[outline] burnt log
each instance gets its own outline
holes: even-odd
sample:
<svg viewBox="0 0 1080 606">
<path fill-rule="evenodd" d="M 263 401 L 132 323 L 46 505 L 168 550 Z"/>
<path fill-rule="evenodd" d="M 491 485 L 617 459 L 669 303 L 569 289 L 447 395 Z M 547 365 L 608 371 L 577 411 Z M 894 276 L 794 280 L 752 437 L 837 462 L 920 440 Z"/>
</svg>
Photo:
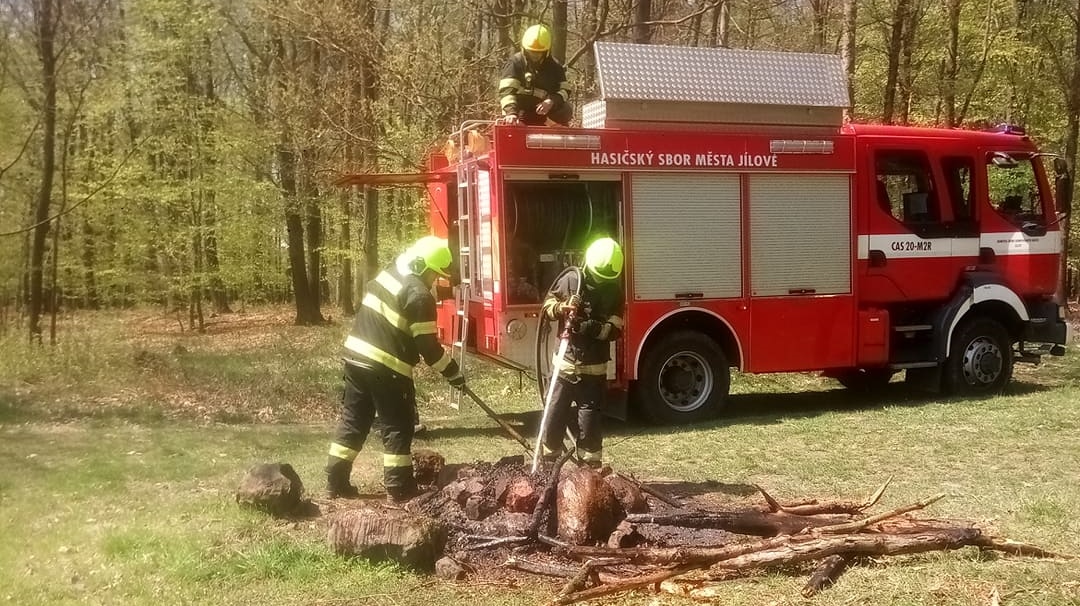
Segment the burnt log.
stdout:
<svg viewBox="0 0 1080 606">
<path fill-rule="evenodd" d="M 339 555 L 355 556 L 374 561 L 396 561 L 408 567 L 420 570 L 432 570 L 437 559 L 442 556 L 447 536 L 447 529 L 442 523 L 430 517 L 416 514 L 401 509 L 379 508 L 362 508 L 343 511 L 336 515 L 330 522 L 327 538 L 331 549 Z"/>
<path fill-rule="evenodd" d="M 643 513 L 649 511 L 649 507 L 639 484 L 621 474 L 615 473 L 610 475 L 605 476 L 604 480 L 610 485 L 624 512 L 629 513 Z"/>
<path fill-rule="evenodd" d="M 437 486 L 441 475 L 445 465 L 445 460 L 443 456 L 437 452 L 429 449 L 419 449 L 414 451 L 411 456 L 413 465 L 413 472 L 416 483 L 420 486 Z"/>
<path fill-rule="evenodd" d="M 587 468 L 580 468 L 570 473 L 560 481 L 557 492 L 556 509 L 558 536 L 573 544 L 582 545 L 604 542 L 617 526 L 620 507 L 614 492 L 610 486 L 597 471 Z"/>
</svg>

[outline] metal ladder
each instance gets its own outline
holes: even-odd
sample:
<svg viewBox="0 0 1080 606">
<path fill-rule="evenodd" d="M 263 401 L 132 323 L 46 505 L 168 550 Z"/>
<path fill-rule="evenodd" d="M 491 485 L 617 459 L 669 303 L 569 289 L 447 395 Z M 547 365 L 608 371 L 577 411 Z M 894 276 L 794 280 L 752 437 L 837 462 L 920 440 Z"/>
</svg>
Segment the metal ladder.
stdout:
<svg viewBox="0 0 1080 606">
<path fill-rule="evenodd" d="M 471 221 L 471 215 L 477 204 L 478 171 L 475 159 L 468 159 L 465 155 L 471 153 L 467 145 L 469 131 L 478 126 L 490 126 L 492 121 L 473 120 L 464 122 L 457 133 L 458 139 L 457 188 L 458 213 L 457 217 L 460 281 L 455 294 L 455 313 L 457 317 L 453 325 L 453 333 L 451 337 L 451 358 L 456 361 L 461 372 L 465 373 L 469 330 L 469 319 L 468 310 L 474 278 L 474 261 L 471 254 L 475 243 Z M 452 408 L 459 409 L 463 392 L 450 387 L 447 401 Z"/>
</svg>

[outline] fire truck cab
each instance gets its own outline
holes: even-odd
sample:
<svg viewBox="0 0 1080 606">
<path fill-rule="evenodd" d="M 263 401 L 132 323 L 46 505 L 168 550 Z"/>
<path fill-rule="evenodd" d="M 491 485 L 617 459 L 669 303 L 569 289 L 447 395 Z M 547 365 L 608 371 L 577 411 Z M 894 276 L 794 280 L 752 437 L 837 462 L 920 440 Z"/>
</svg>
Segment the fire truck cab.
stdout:
<svg viewBox="0 0 1080 606">
<path fill-rule="evenodd" d="M 998 394 L 1010 380 L 1014 362 L 1038 362 L 1042 354 L 1064 355 L 1068 334 L 1057 296 L 1062 249 L 1059 202 L 1072 184 L 1063 162 L 1050 163 L 1025 134 L 1007 126 L 992 132 L 846 124 L 841 116 L 848 100 L 839 57 L 807 54 L 596 43 L 600 99 L 585 106 L 582 128 L 534 127 L 484 122 L 466 123 L 452 141 L 454 150 L 429 158 L 432 232 L 449 237 L 461 271 L 457 300 L 441 304 L 439 330 L 444 341 L 508 365 L 542 374 L 536 363 L 540 304 L 554 277 L 567 266 L 579 264 L 586 244 L 600 235 L 616 237 L 626 250 L 624 334 L 614 346 L 608 378 L 648 420 L 658 423 L 692 422 L 718 413 L 728 394 L 731 367 L 750 373 L 821 371 L 853 389 L 880 387 L 902 370 L 909 380 L 954 394 Z"/>
</svg>

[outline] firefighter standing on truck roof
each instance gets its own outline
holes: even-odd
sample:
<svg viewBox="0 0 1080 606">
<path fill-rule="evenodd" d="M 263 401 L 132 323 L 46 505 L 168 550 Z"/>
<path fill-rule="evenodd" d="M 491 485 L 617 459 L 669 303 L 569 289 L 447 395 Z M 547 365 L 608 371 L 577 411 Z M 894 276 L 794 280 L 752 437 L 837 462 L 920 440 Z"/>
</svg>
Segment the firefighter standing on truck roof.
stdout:
<svg viewBox="0 0 1080 606">
<path fill-rule="evenodd" d="M 344 389 L 341 418 L 329 451 L 327 471 L 329 497 L 359 497 L 357 488 L 349 483 L 353 462 L 370 431 L 376 414 L 381 422 L 384 485 L 389 501 L 401 502 L 416 496 L 417 488 L 413 474 L 411 448 L 414 431 L 415 389 L 412 375 L 413 367 L 421 357 L 458 389 L 464 388 L 465 380 L 457 364 L 436 340 L 436 301 L 430 290 L 438 276 L 448 277 L 452 256 L 445 239 L 427 235 L 422 238 L 367 284 L 366 293 L 344 346 Z"/>
<path fill-rule="evenodd" d="M 503 113 L 511 121 L 520 121 L 530 125 L 545 125 L 549 119 L 554 123 L 568 126 L 573 114 L 573 108 L 568 99 L 571 92 L 564 67 L 550 55 L 551 43 L 551 33 L 545 25 L 533 25 L 526 30 L 521 42 L 522 50 L 511 56 L 502 70 L 498 93 Z"/>
<path fill-rule="evenodd" d="M 586 250 L 584 272 L 566 272 L 552 288 L 543 304 L 544 317 L 552 320 L 559 319 L 561 330 L 572 314 L 570 341 L 566 356 L 562 361 L 551 400 L 547 405 L 553 407 L 543 444 L 544 456 L 549 459 L 557 457 L 563 446 L 563 435 L 571 424 L 572 402 L 577 404 L 576 446 L 578 454 L 586 464 L 597 468 L 602 464 L 603 410 L 607 387 L 607 364 L 610 358 L 610 343 L 622 336 L 624 297 L 620 279 L 624 260 L 621 246 L 614 240 L 605 236 L 593 242 Z M 578 285 L 579 276 L 583 276 L 583 283 Z"/>
</svg>

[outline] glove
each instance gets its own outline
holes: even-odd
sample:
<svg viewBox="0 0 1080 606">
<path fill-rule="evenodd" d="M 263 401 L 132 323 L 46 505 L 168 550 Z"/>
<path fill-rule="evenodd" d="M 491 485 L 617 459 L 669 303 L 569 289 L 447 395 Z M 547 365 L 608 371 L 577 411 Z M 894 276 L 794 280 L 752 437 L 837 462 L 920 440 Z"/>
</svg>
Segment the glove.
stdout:
<svg viewBox="0 0 1080 606">
<path fill-rule="evenodd" d="M 589 319 L 576 323 L 573 329 L 573 333 L 588 337 L 595 337 L 600 333 L 603 323 L 599 321 Z"/>
<path fill-rule="evenodd" d="M 521 123 L 516 113 L 509 113 L 503 116 L 502 121 L 507 124 L 511 124 L 511 125 Z"/>
<path fill-rule="evenodd" d="M 560 303 L 559 309 L 560 315 L 567 316 L 572 310 L 575 311 L 580 307 L 582 300 L 580 296 L 576 294 L 569 297 L 567 301 Z"/>
<path fill-rule="evenodd" d="M 456 389 L 463 391 L 466 385 L 466 380 L 462 373 L 460 372 L 448 378 L 449 384 Z"/>
<path fill-rule="evenodd" d="M 552 108 L 554 103 L 552 99 L 549 98 L 544 100 L 537 105 L 535 109 L 537 115 L 541 116 L 545 116 L 549 113 Z"/>
</svg>

